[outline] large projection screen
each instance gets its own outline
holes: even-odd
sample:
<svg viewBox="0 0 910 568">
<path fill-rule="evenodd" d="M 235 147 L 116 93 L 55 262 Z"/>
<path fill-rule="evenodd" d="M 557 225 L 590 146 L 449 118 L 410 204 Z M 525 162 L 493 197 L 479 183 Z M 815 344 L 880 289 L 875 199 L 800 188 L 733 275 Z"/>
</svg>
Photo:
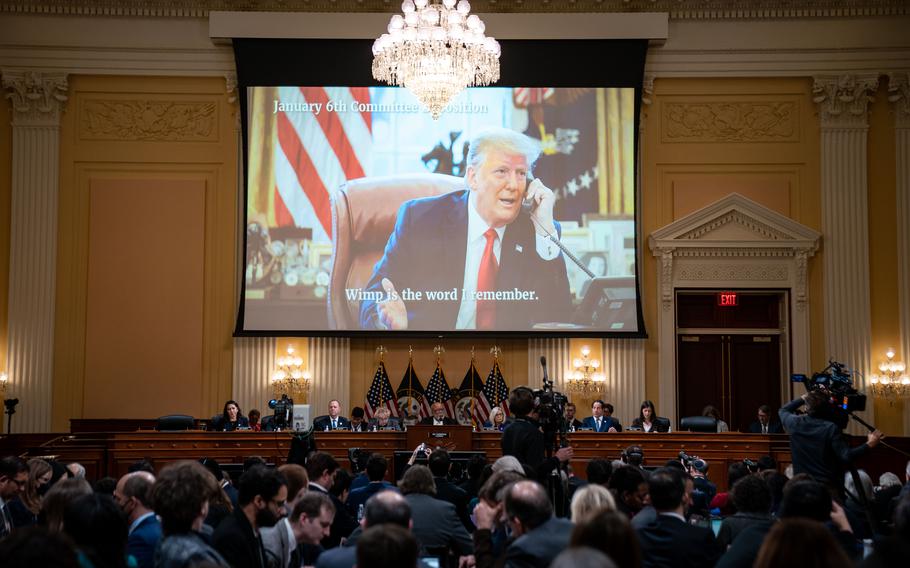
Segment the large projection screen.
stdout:
<svg viewBox="0 0 910 568">
<path fill-rule="evenodd" d="M 350 40 L 235 40 L 240 85 L 245 157 L 245 218 L 238 334 L 323 335 L 385 333 L 409 334 L 584 335 L 644 336 L 638 284 L 637 173 L 638 117 L 645 41 L 503 41 L 503 79 L 493 87 L 465 89 L 435 121 L 408 90 L 378 85 L 369 77 L 369 42 Z M 347 65 L 328 65 L 326 61 L 348 61 Z"/>
</svg>

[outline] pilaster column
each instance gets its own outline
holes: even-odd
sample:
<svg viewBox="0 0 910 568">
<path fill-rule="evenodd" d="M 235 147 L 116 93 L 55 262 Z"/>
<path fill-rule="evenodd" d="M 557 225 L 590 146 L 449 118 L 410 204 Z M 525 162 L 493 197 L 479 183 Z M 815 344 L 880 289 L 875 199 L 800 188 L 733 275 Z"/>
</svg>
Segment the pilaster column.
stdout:
<svg viewBox="0 0 910 568">
<path fill-rule="evenodd" d="M 822 224 L 824 243 L 824 310 L 826 355 L 835 359 L 858 371 L 854 378 L 856 388 L 867 389 L 866 381 L 872 368 L 869 257 L 867 159 L 868 105 L 878 85 L 878 76 L 869 75 L 815 76 L 813 88 L 814 101 L 818 106 L 821 128 L 821 178 Z M 863 418 L 872 421 L 873 408 L 870 400 Z M 851 424 L 850 431 L 857 434 L 863 430 Z"/>
<path fill-rule="evenodd" d="M 889 100 L 892 104 L 895 122 L 896 200 L 896 222 L 898 233 L 897 261 L 898 265 L 898 304 L 900 327 L 900 349 L 899 358 L 903 361 L 910 359 L 910 223 L 910 167 L 910 72 L 889 74 Z M 904 402 L 903 423 L 904 435 L 910 434 L 910 403 Z"/>
<path fill-rule="evenodd" d="M 21 399 L 12 423 L 12 432 L 41 432 L 50 430 L 51 417 L 54 338 L 59 166 L 59 139 L 60 119 L 67 97 L 67 80 L 65 74 L 45 74 L 27 71 L 2 70 L 2 85 L 12 103 L 12 184 L 10 234 L 8 350 L 9 396 Z"/>
</svg>

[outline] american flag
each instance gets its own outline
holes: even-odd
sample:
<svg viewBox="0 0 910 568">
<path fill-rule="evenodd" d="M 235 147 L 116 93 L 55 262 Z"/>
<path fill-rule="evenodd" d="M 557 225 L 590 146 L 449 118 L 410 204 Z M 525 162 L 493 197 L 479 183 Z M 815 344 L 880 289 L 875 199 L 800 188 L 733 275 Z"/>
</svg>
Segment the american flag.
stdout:
<svg viewBox="0 0 910 568">
<path fill-rule="evenodd" d="M 482 426 L 489 414 L 489 410 L 483 413 L 484 404 L 481 402 L 484 385 L 476 369 L 473 358 L 470 367 L 466 374 L 460 387 L 458 394 L 460 401 L 467 399 L 473 399 L 472 410 L 472 421 L 475 426 Z"/>
<path fill-rule="evenodd" d="M 370 112 L 351 112 L 356 103 L 370 103 L 369 88 L 362 87 L 280 87 L 277 92 L 281 108 L 298 109 L 321 105 L 318 113 L 310 111 L 277 110 L 275 123 L 278 148 L 274 153 L 275 190 L 272 211 L 274 226 L 312 227 L 314 242 L 331 242 L 331 196 L 345 181 L 367 176 L 372 139 Z M 334 110 L 326 110 L 330 101 Z"/>
<path fill-rule="evenodd" d="M 508 400 L 509 390 L 502 375 L 498 361 L 495 360 L 482 391 L 482 402 L 487 404 L 487 417 L 494 406 L 499 405 L 502 409 L 505 416 L 509 416 Z"/>
<path fill-rule="evenodd" d="M 417 403 L 419 409 L 417 418 L 424 418 L 431 415 L 430 406 L 427 400 L 426 393 L 413 367 L 413 361 L 409 361 L 408 367 L 396 392 L 402 415 L 404 415 L 406 410 L 402 405 L 403 401 L 410 408 L 413 401 Z"/>
<path fill-rule="evenodd" d="M 376 411 L 382 406 L 386 406 L 390 411 L 392 415 L 397 417 L 399 415 L 397 401 L 388 376 L 384 363 L 380 361 L 365 401 L 365 414 L 368 419 L 373 417 Z"/>
<path fill-rule="evenodd" d="M 437 361 L 436 369 L 426 388 L 426 396 L 427 402 L 431 405 L 436 402 L 440 402 L 444 403 L 448 416 L 454 419 L 455 415 L 454 400 L 457 394 L 450 389 L 447 383 L 442 369 Z"/>
</svg>

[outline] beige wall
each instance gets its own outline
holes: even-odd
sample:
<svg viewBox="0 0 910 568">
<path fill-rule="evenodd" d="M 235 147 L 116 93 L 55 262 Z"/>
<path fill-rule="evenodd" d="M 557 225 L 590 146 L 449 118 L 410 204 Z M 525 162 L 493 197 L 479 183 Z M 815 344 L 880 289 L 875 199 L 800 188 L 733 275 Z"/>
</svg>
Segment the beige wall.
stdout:
<svg viewBox="0 0 910 568">
<path fill-rule="evenodd" d="M 230 395 L 232 333 L 236 298 L 235 255 L 237 186 L 236 181 L 237 139 L 235 109 L 229 101 L 223 79 L 111 77 L 71 76 L 69 99 L 61 128 L 61 161 L 53 420 L 54 430 L 67 430 L 69 418 L 150 417 L 177 412 L 207 417 Z"/>
<path fill-rule="evenodd" d="M 221 79 L 70 76 L 70 93 L 62 128 L 53 429 L 68 430 L 68 418 L 149 417 L 179 411 L 207 417 L 230 396 L 232 332 L 235 302 L 236 168 L 238 159 L 235 108 Z M 819 129 L 809 78 L 762 79 L 656 79 L 651 103 L 643 109 L 641 235 L 644 244 L 649 233 L 735 190 L 810 227 L 820 230 Z M 894 121 L 887 103 L 886 87 L 882 84 L 869 117 L 870 263 L 872 273 L 873 358 L 898 341 L 894 211 Z M 390 351 L 385 357 L 393 386 L 397 387 L 407 361 L 408 345 L 413 345 L 417 373 L 425 385 L 435 366 L 432 339 L 406 340 L 355 339 L 351 341 L 351 403 L 361 404 L 375 369 L 375 347 L 381 343 Z M 641 268 L 645 323 L 650 336 L 647 355 L 647 398 L 658 399 L 656 269 L 653 257 L 644 248 Z M 490 341 L 446 340 L 443 364 L 450 386 L 458 387 L 467 368 L 473 344 L 479 373 L 485 378 L 490 366 Z M 810 262 L 810 314 L 813 369 L 823 367 L 830 354 L 823 352 L 822 271 L 825 247 Z M 0 120 L 0 266 L 9 266 L 10 124 Z M 509 386 L 527 383 L 527 348 L 524 340 L 497 341 L 503 351 L 501 362 Z M 876 403 L 876 421 L 890 433 L 901 433 L 902 406 Z M 5 368 L 7 274 L 0 278 L 0 360 Z M 743 125 L 740 113 L 752 108 L 767 121 L 776 121 L 774 113 L 766 109 L 785 110 L 789 118 L 749 128 Z M 0 113 L 8 117 L 8 101 L 0 102 Z"/>
</svg>

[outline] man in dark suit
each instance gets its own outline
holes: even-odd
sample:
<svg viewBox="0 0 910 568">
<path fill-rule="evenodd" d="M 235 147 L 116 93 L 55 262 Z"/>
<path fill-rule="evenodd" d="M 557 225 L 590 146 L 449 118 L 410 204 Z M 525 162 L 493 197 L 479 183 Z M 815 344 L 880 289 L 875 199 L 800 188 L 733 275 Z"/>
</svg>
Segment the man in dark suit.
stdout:
<svg viewBox="0 0 910 568">
<path fill-rule="evenodd" d="M 431 405 L 432 416 L 421 419 L 420 425 L 434 425 L 438 426 L 447 425 L 458 425 L 457 421 L 451 418 L 446 415 L 446 409 L 444 404 L 440 402 L 436 402 Z"/>
<path fill-rule="evenodd" d="M 361 525 L 363 529 L 386 524 L 392 524 L 407 529 L 411 528 L 411 510 L 405 498 L 398 491 L 384 490 L 377 493 L 367 500 Z M 329 550 L 320 555 L 316 564 L 316 568 L 350 568 L 356 564 L 356 545 L 347 545 Z"/>
<path fill-rule="evenodd" d="M 636 530 L 640 541 L 643 555 L 642 566 L 646 568 L 671 566 L 696 568 L 714 565 L 722 553 L 712 530 L 688 524 L 684 516 L 685 506 L 690 503 L 691 497 L 687 493 L 687 485 L 684 473 L 676 468 L 660 468 L 653 473 L 649 479 L 649 490 L 651 502 L 657 513 L 655 520 Z"/>
<path fill-rule="evenodd" d="M 384 481 L 388 466 L 387 459 L 381 454 L 375 453 L 370 455 L 366 464 L 365 472 L 369 481 L 367 485 L 353 490 L 349 493 L 346 505 L 348 513 L 353 516 L 357 516 L 361 506 L 365 506 L 368 499 L 374 495 L 384 490 L 390 490 L 397 491 L 394 486 Z"/>
<path fill-rule="evenodd" d="M 757 420 L 751 423 L 749 427 L 749 433 L 772 434 L 776 434 L 783 433 L 783 429 L 781 423 L 776 421 L 771 421 L 771 408 L 767 405 L 762 405 L 758 408 L 757 415 Z"/>
<path fill-rule="evenodd" d="M 577 408 L 574 403 L 569 402 L 565 405 L 564 414 L 567 426 L 570 430 L 572 429 L 577 430 L 583 427 L 583 422 L 576 418 L 576 412 Z"/>
<path fill-rule="evenodd" d="M 113 495 L 115 500 L 127 516 L 129 527 L 127 547 L 127 552 L 135 558 L 139 568 L 150 568 L 154 566 L 154 552 L 162 536 L 161 525 L 152 509 L 151 496 L 151 489 L 155 481 L 155 476 L 145 471 L 138 471 L 122 476 L 118 482 Z"/>
<path fill-rule="evenodd" d="M 313 420 L 314 430 L 318 431 L 339 430 L 350 430 L 350 421 L 345 417 L 340 415 L 340 410 L 341 406 L 339 400 L 330 400 L 328 408 L 328 415 L 322 415 Z"/>
<path fill-rule="evenodd" d="M 513 483 L 506 491 L 504 502 L 505 513 L 515 539 L 506 549 L 504 567 L 509 568 L 547 568 L 554 558 L 568 546 L 574 525 L 570 520 L 554 517 L 552 505 L 543 486 L 534 481 L 526 480 Z"/>
<path fill-rule="evenodd" d="M 613 409 L 612 405 L 609 405 L 602 400 L 595 400 L 592 404 L 592 416 L 585 418 L 583 422 L 583 427 L 588 428 L 596 432 L 609 432 L 613 433 L 622 431 L 622 427 L 618 420 L 611 416 Z"/>
<path fill-rule="evenodd" d="M 356 405 L 351 411 L 351 415 L 348 428 L 353 432 L 365 432 L 369 430 L 369 426 L 365 418 L 365 412 L 363 408 Z"/>
<path fill-rule="evenodd" d="M 329 492 L 333 485 L 335 473 L 340 466 L 332 456 L 324 452 L 315 452 L 308 458 L 306 466 L 309 479 L 309 491 L 314 491 L 325 494 L 331 499 L 336 511 L 329 536 L 322 540 L 322 546 L 327 549 L 338 546 L 342 539 L 350 535 L 357 525 L 356 521 L 347 513 L 343 502 Z"/>
<path fill-rule="evenodd" d="M 265 527 L 260 532 L 270 568 L 298 568 L 304 563 L 304 548 L 309 547 L 319 547 L 321 540 L 329 535 L 335 512 L 335 508 L 328 496 L 315 491 L 305 494 L 298 500 L 289 516 L 284 518 L 272 527 Z"/>
<path fill-rule="evenodd" d="M 221 522 L 214 532 L 212 543 L 215 549 L 235 568 L 266 568 L 266 553 L 258 530 L 263 527 L 274 526 L 286 513 L 287 485 L 282 475 L 276 470 L 263 465 L 255 465 L 242 475 L 239 482 L 238 508 Z"/>
<path fill-rule="evenodd" d="M 428 457 L 428 465 L 433 475 L 436 488 L 436 498 L 453 504 L 456 509 L 456 513 L 468 531 L 472 531 L 474 527 L 469 518 L 467 511 L 469 499 L 466 492 L 447 479 L 449 473 L 451 462 L 449 454 L 445 449 L 437 449 Z"/>
<path fill-rule="evenodd" d="M 466 190 L 406 202 L 401 208 L 391 237 L 366 286 L 359 311 L 362 329 L 527 329 L 538 323 L 569 321 L 571 304 L 565 261 L 560 250 L 548 237 L 557 238 L 560 228 L 553 218 L 555 194 L 537 179 L 527 183 L 541 149 L 535 140 L 507 128 L 485 130 L 472 140 L 467 156 Z M 446 292 L 455 296 L 439 298 L 435 294 Z M 421 266 L 432 266 L 434 270 L 414 270 Z M 404 292 L 422 292 L 419 298 Z M 528 211 L 522 207 L 523 202 L 531 203 Z M 497 299 L 506 302 L 497 308 Z"/>
<path fill-rule="evenodd" d="M 451 552 L 456 556 L 470 555 L 473 550 L 472 540 L 456 513 L 454 504 L 435 498 L 436 488 L 432 474 L 426 466 L 414 465 L 407 470 L 399 483 L 399 487 L 410 507 L 413 521 L 413 532 L 421 546 L 431 555 L 437 556 Z"/>
</svg>

